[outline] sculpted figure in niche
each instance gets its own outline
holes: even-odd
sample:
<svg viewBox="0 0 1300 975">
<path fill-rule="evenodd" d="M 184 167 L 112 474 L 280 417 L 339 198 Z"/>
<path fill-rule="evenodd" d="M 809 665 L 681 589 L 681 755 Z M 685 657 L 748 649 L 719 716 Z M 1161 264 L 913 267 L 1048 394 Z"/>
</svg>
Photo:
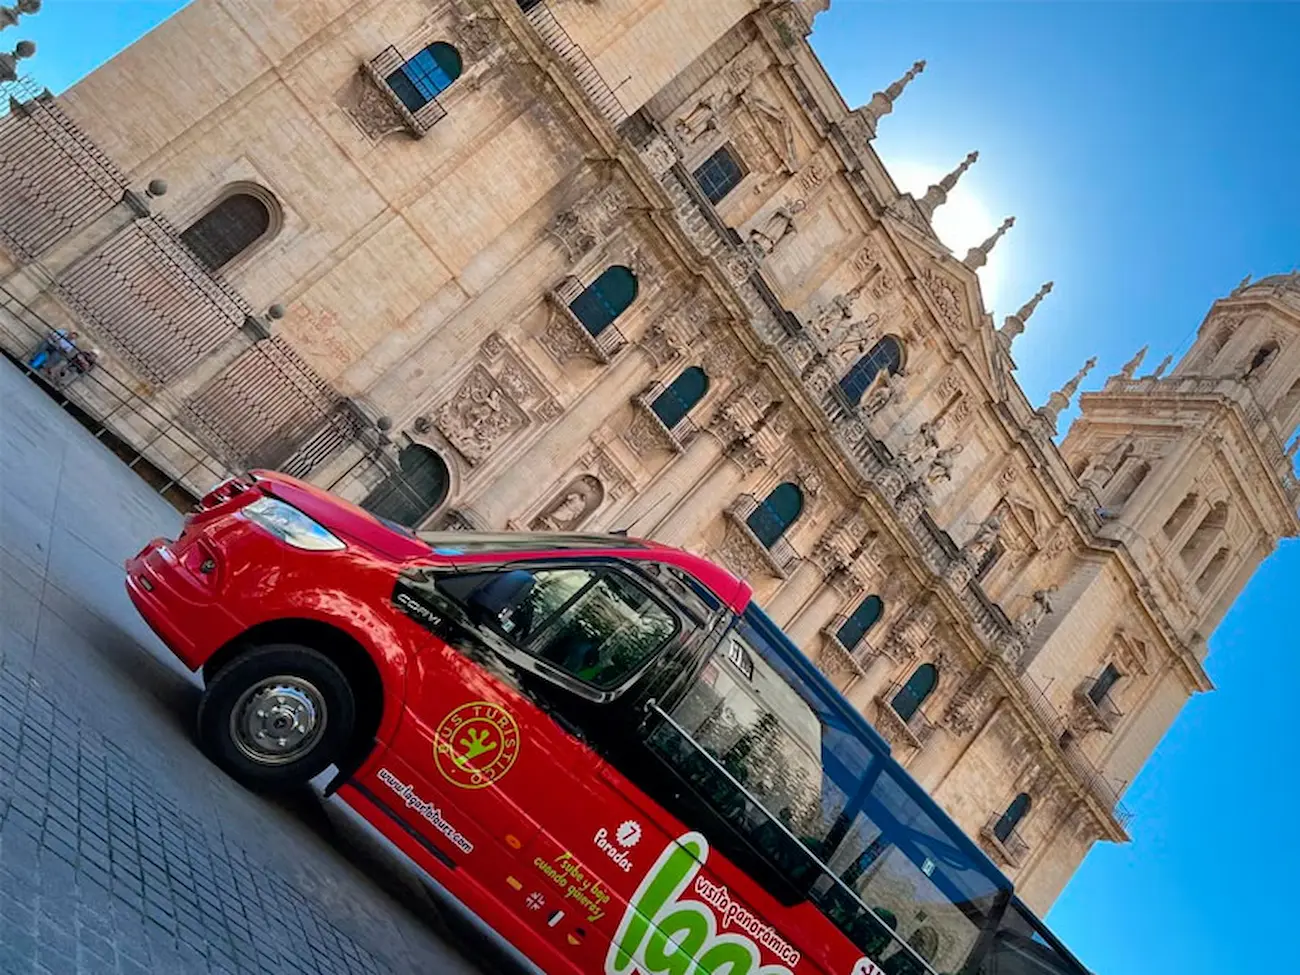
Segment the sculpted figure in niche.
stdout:
<svg viewBox="0 0 1300 975">
<path fill-rule="evenodd" d="M 939 444 L 931 423 L 927 421 L 922 423 L 914 434 L 905 445 L 902 452 L 903 458 L 913 465 L 918 465 L 924 462 L 931 452 L 938 452 Z"/>
<path fill-rule="evenodd" d="M 864 394 L 860 404 L 861 408 L 866 416 L 870 417 L 880 412 L 902 392 L 902 378 L 894 374 L 887 369 L 882 369 L 875 377 Z"/>
<path fill-rule="evenodd" d="M 983 559 L 996 543 L 999 537 L 1002 524 L 1001 515 L 995 511 L 982 522 L 964 548 L 964 552 L 970 560 L 978 564 Z"/>
<path fill-rule="evenodd" d="M 532 526 L 535 530 L 558 531 L 570 531 L 575 529 L 602 503 L 604 491 L 598 479 L 590 475 L 583 475 L 570 482 L 544 510 L 534 519 Z"/>
<path fill-rule="evenodd" d="M 1055 587 L 1034 591 L 1030 606 L 1020 618 L 1016 626 L 1023 637 L 1027 638 L 1033 634 L 1042 622 L 1053 610 L 1051 598 L 1056 589 Z"/>
<path fill-rule="evenodd" d="M 963 444 L 958 443 L 938 451 L 933 460 L 927 473 L 927 481 L 932 484 L 950 481 L 952 476 L 952 470 L 954 463 L 954 458 L 962 452 Z"/>
<path fill-rule="evenodd" d="M 793 216 L 806 210 L 806 202 L 800 199 L 777 207 L 768 217 L 761 226 L 750 231 L 749 240 L 753 249 L 758 256 L 770 255 L 784 238 L 796 231 Z"/>
<path fill-rule="evenodd" d="M 693 144 L 708 132 L 716 130 L 719 103 L 720 99 L 717 95 L 709 95 L 700 100 L 692 110 L 677 120 L 675 127 L 676 134 L 686 144 Z"/>
</svg>

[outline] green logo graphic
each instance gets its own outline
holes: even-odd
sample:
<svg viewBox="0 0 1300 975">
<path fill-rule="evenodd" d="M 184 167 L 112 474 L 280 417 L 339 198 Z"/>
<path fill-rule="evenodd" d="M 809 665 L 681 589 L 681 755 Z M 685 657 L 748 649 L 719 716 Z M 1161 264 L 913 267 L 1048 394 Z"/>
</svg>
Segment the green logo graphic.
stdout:
<svg viewBox="0 0 1300 975">
<path fill-rule="evenodd" d="M 634 893 L 605 959 L 606 975 L 792 975 L 790 969 L 781 965 L 760 965 L 760 947 L 751 939 L 739 934 L 718 934 L 715 913 L 704 903 L 680 900 L 706 861 L 710 850 L 706 838 L 697 832 L 689 832 L 667 846 Z"/>
</svg>

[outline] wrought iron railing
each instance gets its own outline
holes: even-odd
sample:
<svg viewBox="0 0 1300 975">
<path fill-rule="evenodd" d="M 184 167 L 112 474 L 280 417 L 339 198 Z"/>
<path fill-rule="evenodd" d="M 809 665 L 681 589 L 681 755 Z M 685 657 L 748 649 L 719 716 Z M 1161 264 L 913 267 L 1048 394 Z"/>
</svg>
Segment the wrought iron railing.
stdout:
<svg viewBox="0 0 1300 975">
<path fill-rule="evenodd" d="M 540 38 L 569 70 L 580 87 L 603 117 L 616 128 L 628 119 L 628 114 L 615 93 L 582 49 L 568 33 L 545 2 L 538 0 L 527 4 L 520 3 L 521 10 Z"/>
<path fill-rule="evenodd" d="M 417 138 L 421 137 L 446 116 L 446 110 L 435 95 L 421 95 L 425 100 L 421 106 L 413 110 L 405 104 L 387 80 L 405 65 L 406 61 L 396 47 L 390 45 L 364 64 L 363 70 L 390 102 L 393 108 L 401 117 L 408 131 Z"/>
<path fill-rule="evenodd" d="M 1003 825 L 1003 816 L 994 814 L 981 829 L 980 836 L 987 847 L 991 847 L 1009 866 L 1020 867 L 1029 856 L 1029 846 L 1015 827 L 1008 829 Z"/>
<path fill-rule="evenodd" d="M 901 694 L 908 695 L 912 693 L 904 681 L 897 681 L 876 695 L 876 700 L 879 714 L 885 721 L 890 722 L 902 733 L 905 741 L 913 747 L 918 749 L 923 748 L 933 735 L 936 726 L 925 713 L 918 702 L 910 715 L 905 718 L 896 708 L 895 701 Z"/>
<path fill-rule="evenodd" d="M 1110 696 L 1108 687 L 1103 687 L 1096 678 L 1089 678 L 1082 681 L 1076 689 L 1075 698 L 1084 708 L 1098 726 L 1109 732 L 1113 732 L 1123 717 L 1123 713 Z"/>
<path fill-rule="evenodd" d="M 750 521 L 753 516 L 774 518 L 767 508 L 752 495 L 746 494 L 737 497 L 729 507 L 726 512 L 748 536 L 752 543 L 781 576 L 785 576 L 802 557 L 785 536 L 788 526 L 782 527 L 782 533 L 769 541 L 759 537 Z"/>
</svg>

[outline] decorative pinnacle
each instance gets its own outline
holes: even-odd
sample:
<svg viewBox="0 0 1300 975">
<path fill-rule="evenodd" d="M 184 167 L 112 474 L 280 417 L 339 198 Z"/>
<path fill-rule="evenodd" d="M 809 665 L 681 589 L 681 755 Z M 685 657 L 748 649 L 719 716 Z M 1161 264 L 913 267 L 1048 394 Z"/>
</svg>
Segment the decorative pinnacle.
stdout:
<svg viewBox="0 0 1300 975">
<path fill-rule="evenodd" d="M 15 7 L 0 7 L 0 30 L 16 25 L 22 15 L 32 15 L 39 12 L 41 5 L 41 0 L 18 0 Z"/>
<path fill-rule="evenodd" d="M 961 175 L 977 161 L 979 156 L 978 151 L 971 151 L 959 166 L 941 179 L 938 183 L 930 186 L 918 204 L 927 217 L 931 217 L 936 209 L 946 202 L 948 193 L 954 189 Z"/>
<path fill-rule="evenodd" d="M 904 75 L 884 90 L 876 92 L 868 103 L 856 110 L 867 122 L 873 137 L 876 125 L 880 119 L 892 112 L 894 103 L 901 95 L 906 86 L 926 68 L 926 61 L 918 59 Z"/>
<path fill-rule="evenodd" d="M 1158 365 L 1154 372 L 1143 378 L 1147 378 L 1160 379 L 1173 361 L 1173 357 L 1171 353 L 1165 357 Z"/>
<path fill-rule="evenodd" d="M 969 250 L 962 263 L 972 270 L 976 270 L 987 263 L 988 256 L 997 243 L 1015 223 L 1015 217 L 1007 217 L 996 231 L 980 245 Z"/>
<path fill-rule="evenodd" d="M 29 58 L 35 54 L 36 46 L 33 42 L 25 40 L 18 42 L 13 50 L 12 54 L 0 53 L 0 82 L 11 82 L 17 80 L 17 62 L 22 59 Z"/>
<path fill-rule="evenodd" d="M 1149 350 L 1149 346 L 1144 345 L 1135 355 L 1135 356 L 1124 365 L 1118 375 L 1125 379 L 1133 379 L 1137 370 L 1141 365 L 1145 358 Z"/>
<path fill-rule="evenodd" d="M 1042 285 L 1037 293 L 1015 313 L 1006 317 L 1002 326 L 999 330 L 999 334 L 1008 350 L 1015 338 L 1024 332 L 1026 324 L 1044 297 L 1051 292 L 1054 286 L 1054 282 L 1050 281 Z"/>
<path fill-rule="evenodd" d="M 1060 414 L 1069 404 L 1081 383 L 1090 371 L 1095 367 L 1097 360 L 1095 356 L 1090 358 L 1076 374 L 1062 387 L 1051 394 L 1047 403 L 1036 412 L 1046 422 L 1053 434 L 1056 433 L 1057 420 Z"/>
</svg>

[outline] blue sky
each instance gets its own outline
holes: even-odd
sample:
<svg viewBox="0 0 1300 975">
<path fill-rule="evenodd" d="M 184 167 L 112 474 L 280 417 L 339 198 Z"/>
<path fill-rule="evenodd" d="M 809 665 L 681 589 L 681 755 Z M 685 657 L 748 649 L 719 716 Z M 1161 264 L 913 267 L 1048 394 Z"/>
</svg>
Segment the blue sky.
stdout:
<svg viewBox="0 0 1300 975">
<path fill-rule="evenodd" d="M 921 192 L 929 178 L 952 167 L 972 148 L 982 154 L 951 202 L 947 242 L 963 250 L 1013 213 L 1019 220 L 985 269 L 985 298 L 1000 320 L 1050 278 L 1057 284 L 1016 346 L 1021 381 L 1032 401 L 1041 402 L 1092 354 L 1101 364 L 1084 388 L 1095 387 L 1146 342 L 1153 346 L 1149 364 L 1186 348 L 1210 304 L 1244 277 L 1288 270 L 1300 262 L 1300 4 L 868 2 L 837 0 L 819 20 L 813 42 L 851 105 L 861 104 L 920 57 L 929 65 L 881 125 L 876 147 L 905 188 Z M 1097 845 L 1048 918 L 1052 925 L 1098 975 L 1218 975 L 1283 970 L 1294 956 L 1289 937 L 1300 848 L 1294 829 L 1300 795 L 1291 740 L 1300 674 L 1300 638 L 1281 616 L 1300 579 L 1300 553 L 1285 544 L 1257 575 L 1212 640 L 1208 669 L 1220 689 L 1191 702 L 1125 798 L 1135 813 L 1132 845 Z M 173 1 L 47 0 L 45 12 L 6 32 L 5 42 L 31 37 L 40 49 L 28 68 L 57 92 L 184 4 Z"/>
</svg>

